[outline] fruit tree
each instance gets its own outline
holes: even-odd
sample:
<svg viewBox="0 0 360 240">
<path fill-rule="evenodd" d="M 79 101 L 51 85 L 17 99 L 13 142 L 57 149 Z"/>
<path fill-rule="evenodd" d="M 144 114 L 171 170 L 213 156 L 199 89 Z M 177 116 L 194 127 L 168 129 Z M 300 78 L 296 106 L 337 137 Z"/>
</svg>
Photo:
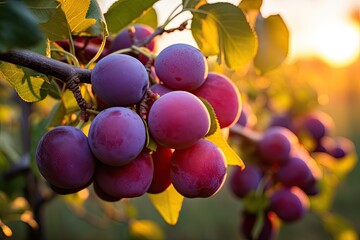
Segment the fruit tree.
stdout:
<svg viewBox="0 0 360 240">
<path fill-rule="evenodd" d="M 306 85 L 291 86 L 281 90 L 275 81 L 286 75 L 277 69 L 284 69 L 289 46 L 289 32 L 281 15 L 262 16 L 260 9 L 262 1 L 243 0 L 238 5 L 222 2 L 209 3 L 204 0 L 183 0 L 167 17 L 163 23 L 158 23 L 153 0 L 116 0 L 104 13 L 96 0 L 34 0 L 0 2 L 0 107 L 7 107 L 5 120 L 0 117 L 0 140 L 5 139 L 0 145 L 0 239 L 16 235 L 11 224 L 17 220 L 27 225 L 26 239 L 46 239 L 49 229 L 44 217 L 48 204 L 57 199 L 67 203 L 74 215 L 80 215 L 88 221 L 98 221 L 86 204 L 95 204 L 103 215 L 126 226 L 128 239 L 165 239 L 165 234 L 155 221 L 140 219 L 134 212 L 132 200 L 139 197 L 147 197 L 166 223 L 176 227 L 184 202 L 196 198 L 205 202 L 227 188 L 241 208 L 238 217 L 238 236 L 248 239 L 275 239 L 281 226 L 301 220 L 308 212 L 317 213 L 324 222 L 342 223 L 345 227 L 337 231 L 330 231 L 336 238 L 352 228 L 344 219 L 330 211 L 331 200 L 338 184 L 354 166 L 356 160 L 355 147 L 351 140 L 336 135 L 334 122 L 331 116 L 317 108 L 315 92 Z M 196 44 L 178 42 L 159 50 L 158 39 L 177 31 L 190 31 Z M 289 103 L 283 108 L 277 108 L 279 91 L 289 92 Z M 171 26 L 184 12 L 189 16 L 176 27 Z M 259 81 L 268 81 L 268 87 L 256 86 Z M 268 74 L 277 71 L 278 77 Z"/>
</svg>

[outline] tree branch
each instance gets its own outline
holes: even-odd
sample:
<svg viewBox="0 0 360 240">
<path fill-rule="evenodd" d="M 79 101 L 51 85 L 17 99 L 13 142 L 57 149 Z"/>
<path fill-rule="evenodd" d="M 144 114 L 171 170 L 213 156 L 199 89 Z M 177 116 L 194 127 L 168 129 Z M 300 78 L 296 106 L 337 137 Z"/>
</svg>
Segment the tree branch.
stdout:
<svg viewBox="0 0 360 240">
<path fill-rule="evenodd" d="M 87 103 L 81 94 L 80 90 L 79 83 L 91 83 L 91 72 L 90 70 L 77 67 L 70 65 L 54 59 L 49 58 L 31 51 L 27 50 L 12 50 L 5 53 L 0 53 L 0 61 L 4 61 L 32 69 L 41 73 L 49 75 L 59 79 L 64 82 L 67 86 L 73 93 L 76 100 L 78 104 L 81 109 L 81 114 L 80 116 L 81 120 L 88 121 L 88 114 L 86 113 L 86 109 L 92 108 L 92 105 Z"/>
<path fill-rule="evenodd" d="M 234 133 L 235 134 L 252 142 L 257 142 L 261 139 L 262 135 L 262 134 L 251 129 L 244 127 L 243 127 L 239 125 L 235 125 L 230 128 L 230 132 Z"/>
<path fill-rule="evenodd" d="M 91 72 L 90 70 L 77 67 L 71 65 L 36 53 L 29 50 L 12 50 L 5 53 L 0 53 L 0 61 L 8 62 L 35 70 L 35 71 L 55 77 L 67 83 L 72 79 L 77 78 L 80 83 L 91 83 Z"/>
</svg>

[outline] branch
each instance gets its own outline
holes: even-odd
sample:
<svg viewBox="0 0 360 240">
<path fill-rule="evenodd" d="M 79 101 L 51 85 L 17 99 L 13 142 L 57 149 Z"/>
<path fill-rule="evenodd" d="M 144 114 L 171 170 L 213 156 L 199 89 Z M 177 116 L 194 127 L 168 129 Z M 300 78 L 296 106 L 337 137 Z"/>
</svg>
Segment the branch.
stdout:
<svg viewBox="0 0 360 240">
<path fill-rule="evenodd" d="M 52 76 L 61 80 L 67 84 L 71 79 L 77 78 L 80 83 L 91 83 L 91 72 L 90 70 L 77 67 L 68 64 L 36 53 L 29 50 L 12 50 L 5 53 L 0 53 L 0 61 L 8 62 L 35 70 L 35 71 Z"/>
<path fill-rule="evenodd" d="M 53 59 L 47 57 L 28 50 L 12 50 L 5 53 L 0 53 L 0 61 L 8 62 L 25 67 L 29 68 L 38 72 L 52 76 L 59 79 L 64 82 L 67 86 L 73 93 L 76 100 L 78 104 L 81 109 L 81 120 L 88 121 L 88 115 L 85 110 L 93 107 L 85 101 L 80 92 L 79 83 L 91 83 L 91 72 L 90 70 L 77 67 L 67 64 L 57 60 Z"/>
<path fill-rule="evenodd" d="M 252 142 L 257 142 L 261 139 L 262 135 L 262 134 L 251 129 L 244 127 L 243 127 L 239 125 L 235 125 L 230 128 L 230 132 L 234 133 L 241 137 L 246 139 Z"/>
<path fill-rule="evenodd" d="M 143 40 L 141 41 L 135 42 L 135 46 L 140 47 L 146 46 L 147 44 L 151 42 L 152 39 L 159 35 L 161 35 L 164 33 L 170 33 L 176 31 L 176 30 L 181 31 L 185 30 L 188 23 L 188 20 L 187 20 L 182 23 L 181 23 L 179 27 L 173 28 L 167 30 L 162 26 L 156 28 L 154 32 Z"/>
</svg>

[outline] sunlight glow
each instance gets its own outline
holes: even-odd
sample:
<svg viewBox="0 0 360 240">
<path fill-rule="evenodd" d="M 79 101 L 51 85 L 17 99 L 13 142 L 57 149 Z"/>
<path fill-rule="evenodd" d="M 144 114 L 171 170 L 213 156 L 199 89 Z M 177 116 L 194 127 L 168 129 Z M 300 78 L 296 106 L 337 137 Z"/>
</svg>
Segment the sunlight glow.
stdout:
<svg viewBox="0 0 360 240">
<path fill-rule="evenodd" d="M 335 66 L 344 66 L 349 64 L 354 61 L 359 57 L 360 51 L 360 31 L 358 26 L 354 24 L 350 23 L 340 22 L 336 22 L 336 23 L 323 26 L 323 28 L 319 30 L 315 36 L 313 36 L 314 44 L 316 53 L 327 62 Z"/>
</svg>

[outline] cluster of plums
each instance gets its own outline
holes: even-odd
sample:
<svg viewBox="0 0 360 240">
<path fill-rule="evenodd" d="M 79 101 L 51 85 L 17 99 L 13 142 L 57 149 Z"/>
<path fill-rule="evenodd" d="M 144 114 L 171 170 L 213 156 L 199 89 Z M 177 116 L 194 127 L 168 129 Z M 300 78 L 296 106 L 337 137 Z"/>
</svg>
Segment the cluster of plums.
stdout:
<svg viewBox="0 0 360 240">
<path fill-rule="evenodd" d="M 322 176 L 320 165 L 312 158 L 313 153 L 320 152 L 328 154 L 336 161 L 340 161 L 341 159 L 354 152 L 354 145 L 350 140 L 342 137 L 332 137 L 334 124 L 331 117 L 323 112 L 317 111 L 307 113 L 296 117 L 289 114 L 279 115 L 274 115 L 268 126 L 256 138 L 251 140 L 239 138 L 237 131 L 233 131 L 230 138 L 236 145 L 246 152 L 246 169 L 235 168 L 230 177 L 230 189 L 236 197 L 248 202 L 251 201 L 255 202 L 262 199 L 263 203 L 260 208 L 255 209 L 248 205 L 242 209 L 242 220 L 240 228 L 241 233 L 248 239 L 273 239 L 278 229 L 278 220 L 285 222 L 293 222 L 302 218 L 309 208 L 309 197 L 316 195 L 322 190 L 318 187 Z M 254 128 L 254 123 L 251 119 L 252 114 L 250 105 L 244 105 L 241 115 L 237 123 L 233 128 L 248 129 Z M 254 229 L 260 213 L 263 217 L 261 228 L 254 237 Z"/>
<path fill-rule="evenodd" d="M 154 194 L 163 192 L 172 184 L 179 193 L 185 197 L 191 198 L 212 196 L 220 189 L 226 178 L 227 166 L 224 154 L 216 145 L 206 139 L 211 123 L 209 111 L 203 101 L 210 103 L 222 129 L 226 129 L 234 125 L 239 119 L 241 108 L 240 94 L 236 87 L 226 76 L 208 71 L 206 59 L 197 48 L 186 44 L 174 44 L 161 51 L 154 62 L 153 68 L 157 81 L 156 85 L 150 82 L 143 55 L 109 54 L 101 58 L 96 64 L 91 73 L 92 90 L 101 104 L 101 110 L 92 120 L 87 137 L 81 130 L 71 126 L 61 126 L 53 128 L 44 135 L 38 144 L 36 157 L 38 166 L 41 173 L 55 192 L 62 194 L 74 193 L 93 184 L 95 192 L 101 199 L 108 201 L 116 201 L 122 198 L 131 198 L 140 196 L 147 192 Z M 144 30 L 141 25 L 136 25 L 132 37 L 129 30 L 122 31 L 113 39 L 109 48 L 109 53 L 125 48 L 129 48 L 134 42 L 141 40 L 152 33 Z M 158 94 L 158 98 L 149 104 L 147 116 L 142 117 L 137 110 L 149 89 L 154 93 Z M 157 144 L 156 151 L 151 151 L 147 147 L 150 138 Z M 148 48 L 152 51 L 154 47 L 150 41 Z"/>
</svg>

